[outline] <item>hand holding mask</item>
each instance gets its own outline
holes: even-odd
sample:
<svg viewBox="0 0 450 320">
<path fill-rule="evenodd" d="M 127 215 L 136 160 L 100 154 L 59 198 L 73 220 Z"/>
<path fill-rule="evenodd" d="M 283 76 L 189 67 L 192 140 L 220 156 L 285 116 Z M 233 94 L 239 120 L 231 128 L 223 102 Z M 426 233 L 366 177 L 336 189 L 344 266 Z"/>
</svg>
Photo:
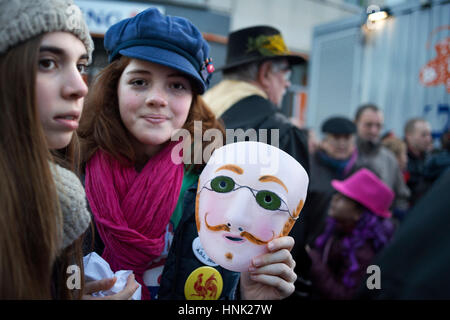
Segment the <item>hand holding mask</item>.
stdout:
<svg viewBox="0 0 450 320">
<path fill-rule="evenodd" d="M 200 240 L 204 249 L 210 258 L 223 267 L 230 270 L 240 272 L 248 270 L 252 257 L 268 252 L 267 243 L 276 238 L 287 235 L 298 218 L 305 201 L 308 183 L 309 179 L 305 170 L 295 159 L 285 152 L 268 144 L 258 142 L 248 141 L 225 145 L 214 152 L 207 165 L 200 176 L 196 202 L 196 221 Z"/>
</svg>

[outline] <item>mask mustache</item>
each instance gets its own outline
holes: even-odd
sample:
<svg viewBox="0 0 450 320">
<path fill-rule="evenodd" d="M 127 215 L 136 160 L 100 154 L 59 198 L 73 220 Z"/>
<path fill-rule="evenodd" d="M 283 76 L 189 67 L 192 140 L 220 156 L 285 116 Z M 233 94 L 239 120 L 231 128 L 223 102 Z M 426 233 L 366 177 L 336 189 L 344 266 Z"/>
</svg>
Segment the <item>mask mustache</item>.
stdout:
<svg viewBox="0 0 450 320">
<path fill-rule="evenodd" d="M 207 228 L 208 229 L 212 231 L 228 231 L 229 233 L 230 229 L 229 226 L 224 224 L 219 225 L 215 226 L 213 226 L 209 225 L 207 221 L 207 217 L 208 213 L 206 213 L 204 218 L 205 224 Z"/>
<path fill-rule="evenodd" d="M 245 231 L 242 231 L 240 235 L 248 240 L 253 243 L 258 245 L 262 245 L 266 244 L 272 240 L 271 238 L 269 241 L 265 241 L 258 238 L 252 235 L 252 234 Z"/>
<path fill-rule="evenodd" d="M 267 241 L 262 240 L 256 237 L 250 233 L 246 231 L 240 232 L 240 236 L 257 245 L 262 245 L 266 244 L 272 240 L 273 238 Z M 208 214 L 207 212 L 204 217 L 206 228 L 212 231 L 225 231 L 230 232 L 230 228 L 227 224 L 222 224 L 214 226 L 209 225 L 206 218 Z"/>
</svg>

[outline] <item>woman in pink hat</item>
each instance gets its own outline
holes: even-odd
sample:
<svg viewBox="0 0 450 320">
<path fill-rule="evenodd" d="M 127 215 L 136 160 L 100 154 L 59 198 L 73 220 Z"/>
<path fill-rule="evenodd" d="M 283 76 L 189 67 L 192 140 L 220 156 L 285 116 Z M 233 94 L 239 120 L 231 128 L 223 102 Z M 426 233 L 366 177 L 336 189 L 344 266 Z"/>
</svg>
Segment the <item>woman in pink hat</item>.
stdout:
<svg viewBox="0 0 450 320">
<path fill-rule="evenodd" d="M 370 170 L 362 168 L 345 180 L 341 181 L 333 180 L 331 185 L 338 191 L 333 197 L 329 209 L 329 215 L 324 232 L 316 239 L 314 248 L 307 249 L 312 260 L 311 277 L 313 284 L 313 297 L 321 299 L 351 299 L 357 289 L 374 257 L 389 241 L 394 231 L 394 226 L 390 219 L 391 215 L 390 209 L 394 196 L 393 191 L 387 186 Z"/>
</svg>

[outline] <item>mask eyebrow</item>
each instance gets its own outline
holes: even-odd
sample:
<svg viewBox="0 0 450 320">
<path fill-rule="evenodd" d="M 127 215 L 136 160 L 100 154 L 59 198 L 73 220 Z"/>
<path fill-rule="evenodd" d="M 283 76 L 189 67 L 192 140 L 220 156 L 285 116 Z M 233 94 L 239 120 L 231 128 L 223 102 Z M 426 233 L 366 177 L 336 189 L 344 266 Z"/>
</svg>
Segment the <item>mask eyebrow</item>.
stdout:
<svg viewBox="0 0 450 320">
<path fill-rule="evenodd" d="M 243 169 L 236 165 L 231 164 L 227 164 L 217 169 L 215 172 L 218 172 L 220 170 L 229 170 L 236 173 L 237 174 L 241 175 L 245 172 L 244 171 Z"/>
<path fill-rule="evenodd" d="M 286 191 L 288 194 L 288 190 L 285 184 L 278 178 L 274 176 L 270 175 L 263 175 L 265 176 L 261 176 L 259 179 L 260 182 L 273 182 L 277 183 L 283 187 Z"/>
</svg>

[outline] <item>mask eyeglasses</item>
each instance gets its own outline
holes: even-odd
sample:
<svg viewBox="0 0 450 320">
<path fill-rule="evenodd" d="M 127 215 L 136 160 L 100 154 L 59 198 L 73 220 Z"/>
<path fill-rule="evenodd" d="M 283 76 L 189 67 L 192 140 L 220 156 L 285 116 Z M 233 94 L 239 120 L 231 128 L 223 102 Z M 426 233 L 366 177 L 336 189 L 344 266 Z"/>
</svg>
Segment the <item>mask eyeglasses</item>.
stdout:
<svg viewBox="0 0 450 320">
<path fill-rule="evenodd" d="M 244 188 L 248 189 L 254 197 L 258 205 L 267 210 L 272 211 L 278 211 L 287 212 L 292 220 L 297 220 L 298 216 L 296 217 L 293 216 L 284 200 L 280 198 L 277 194 L 271 191 L 267 190 L 257 190 L 247 186 L 237 184 L 231 177 L 225 176 L 218 176 L 205 183 L 205 184 L 198 193 L 199 194 L 204 189 L 215 192 L 220 193 L 227 193 L 238 190 Z"/>
</svg>

